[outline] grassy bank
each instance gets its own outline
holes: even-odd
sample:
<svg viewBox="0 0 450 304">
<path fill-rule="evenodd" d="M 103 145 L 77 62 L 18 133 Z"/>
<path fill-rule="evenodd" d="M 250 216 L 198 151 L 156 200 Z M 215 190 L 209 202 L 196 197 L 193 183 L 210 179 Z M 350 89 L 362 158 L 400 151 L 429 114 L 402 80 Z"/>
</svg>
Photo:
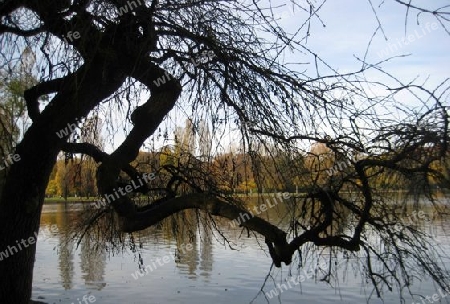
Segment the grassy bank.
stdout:
<svg viewBox="0 0 450 304">
<path fill-rule="evenodd" d="M 55 204 L 68 202 L 73 203 L 83 203 L 92 202 L 96 201 L 95 197 L 92 197 L 88 199 L 84 197 L 67 197 L 67 200 L 61 197 L 48 197 L 50 198 L 45 198 L 44 203 L 45 204 Z"/>
</svg>

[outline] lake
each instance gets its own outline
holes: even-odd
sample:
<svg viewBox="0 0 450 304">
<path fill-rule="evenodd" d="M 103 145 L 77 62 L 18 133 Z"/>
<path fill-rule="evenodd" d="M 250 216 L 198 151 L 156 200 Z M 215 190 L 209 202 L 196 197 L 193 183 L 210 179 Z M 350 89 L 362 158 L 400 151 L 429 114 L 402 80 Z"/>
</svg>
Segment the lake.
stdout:
<svg viewBox="0 0 450 304">
<path fill-rule="evenodd" d="M 89 237 L 82 240 L 78 247 L 76 241 L 72 239 L 68 229 L 77 219 L 84 205 L 70 203 L 64 204 L 44 205 L 38 242 L 34 274 L 33 299 L 49 303 L 125 303 L 129 304 L 214 303 L 309 303 L 383 303 L 376 295 L 369 281 L 361 277 L 358 271 L 362 265 L 356 261 L 345 259 L 328 264 L 331 250 L 327 248 L 318 250 L 309 245 L 303 250 L 301 260 L 298 256 L 289 267 L 271 268 L 272 262 L 263 239 L 231 226 L 228 222 L 219 220 L 215 222 L 231 244 L 226 243 L 218 232 L 203 228 L 205 223 L 210 223 L 206 215 L 193 212 L 185 212 L 181 219 L 185 226 L 181 227 L 169 219 L 163 224 L 134 234 L 134 243 L 127 242 L 123 248 L 113 249 L 112 243 L 105 247 L 96 248 L 99 242 Z M 424 228 L 432 234 L 437 246 L 450 253 L 450 240 L 444 233 L 450 229 L 450 220 L 424 221 Z M 429 280 L 417 281 L 411 289 L 419 294 L 431 296 L 439 291 Z M 400 303 L 398 290 L 383 294 L 385 303 Z M 324 280 L 324 270 L 327 266 L 336 269 L 336 278 L 328 284 Z M 421 299 L 404 293 L 405 303 L 422 303 Z M 272 222 L 284 226 L 286 221 L 269 212 Z M 449 303 L 450 299 L 445 292 L 441 291 L 442 296 L 435 303 Z M 297 284 L 284 281 L 290 274 L 297 276 Z M 450 266 L 450 262 L 447 258 L 444 263 Z"/>
</svg>

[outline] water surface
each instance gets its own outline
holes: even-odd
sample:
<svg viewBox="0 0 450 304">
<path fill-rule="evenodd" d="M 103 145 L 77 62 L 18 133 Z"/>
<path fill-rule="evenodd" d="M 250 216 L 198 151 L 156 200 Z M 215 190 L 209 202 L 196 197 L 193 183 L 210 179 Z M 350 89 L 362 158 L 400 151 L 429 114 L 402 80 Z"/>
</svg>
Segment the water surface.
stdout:
<svg viewBox="0 0 450 304">
<path fill-rule="evenodd" d="M 236 228 L 234 229 L 226 222 L 218 223 L 232 245 L 232 249 L 217 232 L 212 232 L 193 220 L 198 227 L 194 235 L 175 237 L 164 227 L 152 227 L 139 234 L 141 246 L 137 251 L 127 248 L 119 252 L 106 249 L 95 250 L 96 241 L 88 238 L 83 239 L 77 249 L 76 240 L 71 240 L 67 227 L 77 220 L 81 206 L 76 204 L 44 205 L 38 243 L 34 275 L 33 298 L 49 303 L 85 303 L 81 300 L 95 297 L 95 303 L 159 303 L 163 304 L 182 303 L 213 303 L 217 304 L 242 303 L 310 303 L 383 303 L 381 299 L 376 298 L 370 282 L 362 278 L 354 269 L 358 264 L 351 267 L 337 263 L 338 277 L 331 285 L 322 281 L 323 273 L 318 265 L 319 261 L 326 261 L 330 251 L 326 249 L 311 256 L 311 259 L 298 270 L 296 265 L 270 271 L 272 263 L 263 239 Z M 445 235 L 445 231 L 449 231 L 450 221 L 428 222 L 426 227 L 435 237 L 437 244 L 449 252 L 449 240 Z M 280 288 L 288 274 L 306 273 L 309 277 L 295 287 L 294 283 L 281 293 Z M 430 281 L 425 280 L 414 285 L 413 290 L 421 294 L 431 296 L 439 291 Z M 384 294 L 384 303 L 400 303 L 398 290 Z M 270 299 L 264 296 L 272 290 L 277 290 L 280 296 Z M 448 296 L 432 303 L 450 303 L 450 296 Z M 142 276 L 137 273 L 139 266 L 146 267 L 148 272 L 141 272 Z M 413 303 L 413 299 L 406 293 L 404 303 Z M 284 221 L 275 219 L 273 214 L 271 219 L 283 225 Z M 415 301 L 423 304 L 416 296 Z"/>
</svg>

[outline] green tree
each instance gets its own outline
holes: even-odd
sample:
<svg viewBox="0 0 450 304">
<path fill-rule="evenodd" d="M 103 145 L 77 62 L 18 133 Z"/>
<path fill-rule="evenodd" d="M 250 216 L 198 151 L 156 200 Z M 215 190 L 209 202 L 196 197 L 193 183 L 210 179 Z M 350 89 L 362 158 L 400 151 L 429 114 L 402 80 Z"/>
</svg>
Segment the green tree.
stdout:
<svg viewBox="0 0 450 304">
<path fill-rule="evenodd" d="M 4 157 L 12 152 L 18 141 L 21 130 L 18 124 L 19 120 L 22 120 L 23 128 L 26 123 L 26 105 L 23 96 L 26 89 L 36 84 L 37 80 L 33 77 L 32 72 L 35 62 L 35 55 L 28 46 L 23 51 L 17 64 L 9 71 L 6 69 L 0 69 L 0 154 Z"/>
</svg>

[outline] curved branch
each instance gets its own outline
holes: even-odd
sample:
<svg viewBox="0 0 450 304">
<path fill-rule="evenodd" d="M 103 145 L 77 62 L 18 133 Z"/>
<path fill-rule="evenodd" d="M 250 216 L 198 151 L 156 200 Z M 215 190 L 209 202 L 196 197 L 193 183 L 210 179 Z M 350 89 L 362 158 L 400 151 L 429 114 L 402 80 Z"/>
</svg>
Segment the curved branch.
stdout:
<svg viewBox="0 0 450 304">
<path fill-rule="evenodd" d="M 60 90 L 64 82 L 70 76 L 66 76 L 66 77 L 54 79 L 46 82 L 41 82 L 33 87 L 24 91 L 24 97 L 28 111 L 29 116 L 33 122 L 40 114 L 39 109 L 39 105 L 38 100 L 41 96 L 57 92 Z"/>
<path fill-rule="evenodd" d="M 121 169 L 125 167 L 137 157 L 140 148 L 144 142 L 157 128 L 164 118 L 174 106 L 181 92 L 181 85 L 169 73 L 147 60 L 136 65 L 134 70 L 131 72 L 131 76 L 140 81 L 151 90 L 151 95 L 148 101 L 134 110 L 131 117 L 134 126 L 122 144 L 107 158 L 102 163 L 97 170 L 97 186 L 100 193 L 105 194 L 113 192 L 117 185 L 117 178 Z M 132 200 L 126 197 L 113 202 L 112 205 L 119 216 L 124 217 L 132 216 L 136 214 L 136 208 Z M 165 85 L 159 86 L 159 82 L 154 82 L 160 77 L 168 77 Z"/>
<path fill-rule="evenodd" d="M 38 28 L 29 30 L 24 30 L 17 28 L 10 27 L 2 24 L 0 24 L 0 34 L 9 33 L 24 37 L 29 37 L 34 36 L 40 33 L 45 32 L 45 29 L 41 27 L 42 28 Z"/>
<path fill-rule="evenodd" d="M 78 153 L 87 155 L 91 157 L 94 161 L 98 163 L 103 162 L 108 156 L 109 158 L 109 154 L 101 150 L 96 146 L 90 143 L 65 143 L 62 149 L 63 152 Z"/>
<path fill-rule="evenodd" d="M 174 198 L 153 206 L 149 206 L 145 211 L 135 213 L 131 216 L 122 218 L 122 230 L 125 232 L 132 232 L 144 229 L 157 223 L 175 213 L 188 209 L 196 209 L 205 211 L 212 215 L 219 216 L 232 220 L 241 217 L 248 216 L 249 219 L 240 225 L 258 233 L 264 236 L 271 252 L 272 257 L 276 266 L 280 267 L 282 261 L 288 266 L 291 262 L 293 252 L 292 247 L 286 242 L 286 233 L 282 230 L 259 217 L 255 217 L 245 210 L 224 201 L 214 196 L 201 193 L 196 193 Z"/>
<path fill-rule="evenodd" d="M 132 232 L 142 230 L 158 223 L 168 217 L 183 210 L 192 209 L 202 210 L 212 215 L 223 217 L 233 221 L 240 217 L 249 219 L 241 223 L 241 226 L 247 228 L 260 234 L 265 237 L 265 241 L 268 246 L 270 254 L 274 262 L 275 266 L 280 267 L 282 261 L 288 266 L 292 260 L 292 256 L 299 247 L 308 242 L 311 242 L 319 246 L 337 246 L 352 251 L 359 251 L 361 242 L 358 238 L 349 239 L 345 236 L 332 236 L 324 238 L 320 238 L 317 231 L 312 230 L 306 231 L 301 235 L 295 238 L 288 244 L 286 239 L 287 233 L 263 219 L 255 216 L 243 209 L 229 203 L 217 197 L 202 193 L 196 193 L 170 199 L 157 204 L 147 206 L 145 209 L 139 212 L 136 209 L 121 218 L 121 229 L 125 232 Z M 132 201 L 128 198 L 123 198 L 122 201 Z M 116 202 L 111 203 L 114 206 Z"/>
<path fill-rule="evenodd" d="M 65 143 L 62 149 L 63 152 L 78 153 L 87 155 L 91 157 L 95 162 L 99 163 L 107 161 L 110 156 L 109 154 L 101 150 L 93 144 L 87 143 Z M 127 164 L 120 169 L 123 171 L 134 180 L 141 179 L 143 175 L 134 168 L 134 167 L 129 164 Z M 146 193 L 150 190 L 145 185 L 134 190 L 138 190 L 142 193 Z"/>
</svg>

